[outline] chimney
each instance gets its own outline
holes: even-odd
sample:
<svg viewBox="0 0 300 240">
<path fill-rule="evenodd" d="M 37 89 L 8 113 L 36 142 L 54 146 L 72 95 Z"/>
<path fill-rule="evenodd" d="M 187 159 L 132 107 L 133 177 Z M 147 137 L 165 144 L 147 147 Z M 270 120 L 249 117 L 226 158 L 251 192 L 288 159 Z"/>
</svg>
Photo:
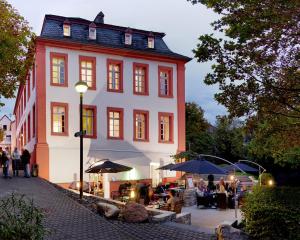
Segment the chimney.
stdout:
<svg viewBox="0 0 300 240">
<path fill-rule="evenodd" d="M 103 24 L 104 22 L 104 15 L 102 11 L 100 11 L 94 20 L 95 23 L 98 24 Z"/>
</svg>

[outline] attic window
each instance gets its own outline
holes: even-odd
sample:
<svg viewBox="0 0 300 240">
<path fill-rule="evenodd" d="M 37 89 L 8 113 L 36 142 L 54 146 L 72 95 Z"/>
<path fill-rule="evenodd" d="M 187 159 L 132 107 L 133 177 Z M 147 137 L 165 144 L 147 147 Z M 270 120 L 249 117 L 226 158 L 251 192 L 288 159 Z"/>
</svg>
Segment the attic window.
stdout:
<svg viewBox="0 0 300 240">
<path fill-rule="evenodd" d="M 96 26 L 93 24 L 92 23 L 89 27 L 89 39 L 94 40 L 96 40 Z"/>
<path fill-rule="evenodd" d="M 125 44 L 127 45 L 131 45 L 132 43 L 132 34 L 130 33 L 125 33 Z"/>
<path fill-rule="evenodd" d="M 71 35 L 71 28 L 70 24 L 66 23 L 64 23 L 63 26 L 63 35 L 67 37 L 70 37 Z"/>
<path fill-rule="evenodd" d="M 154 37 L 150 36 L 148 38 L 148 48 L 154 48 Z"/>
</svg>

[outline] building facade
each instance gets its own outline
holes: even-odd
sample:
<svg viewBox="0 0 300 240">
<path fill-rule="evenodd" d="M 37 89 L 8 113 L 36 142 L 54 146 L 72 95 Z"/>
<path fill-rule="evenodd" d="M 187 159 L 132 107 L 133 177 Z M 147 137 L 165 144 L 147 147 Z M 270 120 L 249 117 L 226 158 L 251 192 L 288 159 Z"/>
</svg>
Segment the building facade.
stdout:
<svg viewBox="0 0 300 240">
<path fill-rule="evenodd" d="M 84 168 L 87 169 L 92 163 L 101 159 L 106 159 L 132 167 L 131 171 L 118 174 L 104 174 L 104 183 L 107 193 L 112 180 L 151 179 L 154 185 L 164 178 L 175 177 L 174 173 L 167 173 L 155 169 L 174 160 L 169 156 L 185 150 L 185 64 L 190 58 L 171 52 L 163 40 L 165 34 L 104 24 L 104 16 L 101 11 L 93 21 L 50 15 L 45 16 L 42 31 L 36 42 L 35 62 L 33 68 L 29 70 L 26 84 L 20 86 L 14 111 L 16 118 L 16 143 L 18 147 L 26 147 L 33 154 L 32 163 L 39 164 L 39 176 L 56 183 L 68 183 L 79 179 L 79 139 L 74 137 L 79 128 L 79 96 L 74 87 L 75 83 L 81 80 L 87 82 L 89 89 L 84 95 L 83 124 L 87 134 L 84 139 Z M 83 177 L 88 180 L 88 174 Z"/>
<path fill-rule="evenodd" d="M 5 149 L 7 146 L 10 150 L 11 148 L 11 143 L 13 131 L 14 120 L 13 122 L 7 115 L 5 115 L 0 118 L 0 129 L 2 130 L 3 134 L 2 140 L 1 138 L 0 141 L 0 147 L 2 147 L 2 149 Z"/>
</svg>

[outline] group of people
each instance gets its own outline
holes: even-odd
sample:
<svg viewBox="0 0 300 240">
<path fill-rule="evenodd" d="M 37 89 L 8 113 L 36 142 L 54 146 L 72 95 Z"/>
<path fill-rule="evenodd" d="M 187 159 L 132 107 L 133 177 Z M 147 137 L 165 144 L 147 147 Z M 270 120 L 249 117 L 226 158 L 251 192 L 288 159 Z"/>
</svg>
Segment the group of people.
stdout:
<svg viewBox="0 0 300 240">
<path fill-rule="evenodd" d="M 243 192 L 244 188 L 240 191 L 238 196 L 236 196 L 239 185 L 239 181 L 238 180 L 234 180 L 230 182 L 225 182 L 224 178 L 220 178 L 219 182 L 216 185 L 214 182 L 214 176 L 209 174 L 208 179 L 208 184 L 206 185 L 205 181 L 201 178 L 196 189 L 197 196 L 201 198 L 204 198 L 205 200 L 206 205 L 210 206 L 210 207 L 215 205 L 216 199 L 216 194 L 225 194 L 227 198 L 229 207 L 232 207 L 234 204 L 234 197 L 241 197 L 241 192 Z"/>
<path fill-rule="evenodd" d="M 0 149 L 0 165 L 3 169 L 3 176 L 5 179 L 9 179 L 13 178 L 11 177 L 9 172 L 10 166 L 11 164 L 12 168 L 13 176 L 19 176 L 19 170 L 24 170 L 24 177 L 29 178 L 30 176 L 30 159 L 31 155 L 27 149 L 22 149 L 22 155 L 16 147 L 12 153 L 11 153 L 8 147 L 4 148 L 3 150 L 1 146 Z"/>
</svg>

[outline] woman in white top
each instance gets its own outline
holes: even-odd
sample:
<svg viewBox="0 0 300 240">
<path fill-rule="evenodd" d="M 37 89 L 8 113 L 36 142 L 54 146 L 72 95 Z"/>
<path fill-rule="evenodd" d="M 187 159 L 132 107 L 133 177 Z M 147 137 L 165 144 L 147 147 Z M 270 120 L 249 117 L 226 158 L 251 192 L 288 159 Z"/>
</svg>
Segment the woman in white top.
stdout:
<svg viewBox="0 0 300 240">
<path fill-rule="evenodd" d="M 15 148 L 13 152 L 11 158 L 12 156 L 12 164 L 13 172 L 13 176 L 18 176 L 19 174 L 19 167 L 21 162 L 20 159 L 20 154 L 17 148 Z"/>
</svg>

